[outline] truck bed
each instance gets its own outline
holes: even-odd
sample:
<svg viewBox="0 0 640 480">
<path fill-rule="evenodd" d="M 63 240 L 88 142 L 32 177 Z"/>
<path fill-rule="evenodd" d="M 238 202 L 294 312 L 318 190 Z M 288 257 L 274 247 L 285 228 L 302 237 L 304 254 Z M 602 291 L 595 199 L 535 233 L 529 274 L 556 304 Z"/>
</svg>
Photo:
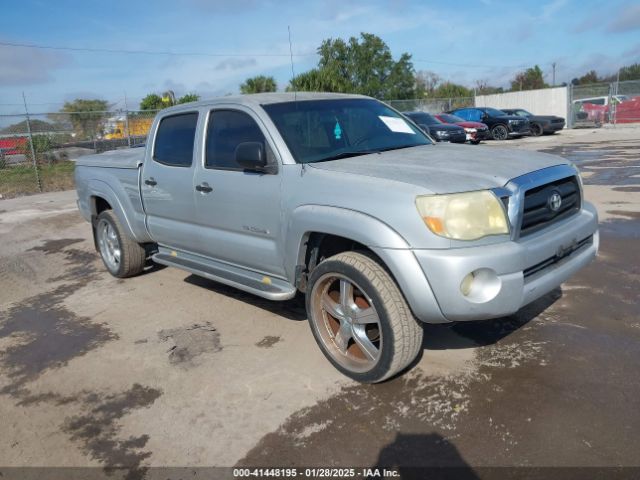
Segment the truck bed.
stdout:
<svg viewBox="0 0 640 480">
<path fill-rule="evenodd" d="M 76 165 L 82 166 L 129 169 L 136 169 L 143 163 L 144 159 L 145 149 L 136 147 L 126 149 L 110 151 L 97 154 L 84 156 L 77 159 Z"/>
</svg>

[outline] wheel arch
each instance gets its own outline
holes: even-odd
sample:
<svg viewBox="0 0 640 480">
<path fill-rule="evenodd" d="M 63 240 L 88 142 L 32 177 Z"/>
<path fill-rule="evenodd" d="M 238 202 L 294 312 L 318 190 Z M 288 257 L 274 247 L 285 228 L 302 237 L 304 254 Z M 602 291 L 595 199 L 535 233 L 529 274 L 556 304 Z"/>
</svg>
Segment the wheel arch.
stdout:
<svg viewBox="0 0 640 480">
<path fill-rule="evenodd" d="M 371 256 L 387 270 L 400 288 L 415 316 L 421 320 L 436 323 L 448 322 L 442 314 L 426 277 L 406 240 L 386 223 L 362 212 L 336 207 L 316 205 L 306 205 L 293 211 L 285 247 L 286 257 L 285 272 L 299 290 L 306 291 L 306 277 L 323 256 L 331 256 L 346 251 L 352 250 L 364 252 Z"/>
<path fill-rule="evenodd" d="M 100 213 L 107 209 L 112 210 L 125 230 L 130 237 L 139 241 L 124 207 L 119 197 L 116 193 L 107 183 L 100 180 L 93 180 L 89 182 L 88 189 L 90 193 L 89 202 L 92 224 L 95 224 L 95 220 Z"/>
</svg>

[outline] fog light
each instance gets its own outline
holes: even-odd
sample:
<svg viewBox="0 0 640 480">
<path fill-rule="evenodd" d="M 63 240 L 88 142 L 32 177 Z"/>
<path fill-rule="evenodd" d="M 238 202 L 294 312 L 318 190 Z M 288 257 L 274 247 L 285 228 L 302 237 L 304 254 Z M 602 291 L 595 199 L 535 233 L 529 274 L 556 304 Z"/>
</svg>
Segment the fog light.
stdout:
<svg viewBox="0 0 640 480">
<path fill-rule="evenodd" d="M 494 299 L 498 294 L 502 287 L 502 282 L 500 278 L 494 270 L 486 268 L 480 268 L 466 275 L 462 280 L 460 286 L 460 290 L 467 300 L 474 303 L 485 303 Z"/>
<path fill-rule="evenodd" d="M 461 283 L 460 288 L 461 291 L 464 296 L 468 296 L 471 291 L 471 289 L 474 277 L 473 272 L 468 274 L 463 278 L 463 279 Z"/>
</svg>

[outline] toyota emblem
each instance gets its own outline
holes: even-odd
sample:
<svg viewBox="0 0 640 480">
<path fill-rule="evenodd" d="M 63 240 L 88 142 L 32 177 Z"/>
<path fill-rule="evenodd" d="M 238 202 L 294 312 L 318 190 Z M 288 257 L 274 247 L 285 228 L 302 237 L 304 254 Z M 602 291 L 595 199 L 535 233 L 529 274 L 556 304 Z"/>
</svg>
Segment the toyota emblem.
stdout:
<svg viewBox="0 0 640 480">
<path fill-rule="evenodd" d="M 562 199 L 561 195 L 557 192 L 553 192 L 550 196 L 548 200 L 548 206 L 551 211 L 555 212 L 559 210 L 562 204 Z"/>
</svg>

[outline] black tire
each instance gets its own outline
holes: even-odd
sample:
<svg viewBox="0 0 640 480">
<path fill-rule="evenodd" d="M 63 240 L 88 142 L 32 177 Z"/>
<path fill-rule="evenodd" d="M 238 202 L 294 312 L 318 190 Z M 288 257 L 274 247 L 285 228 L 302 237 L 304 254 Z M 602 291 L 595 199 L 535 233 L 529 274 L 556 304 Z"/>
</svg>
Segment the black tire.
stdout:
<svg viewBox="0 0 640 480">
<path fill-rule="evenodd" d="M 310 326 L 315 339 L 326 358 L 342 373 L 352 379 L 364 383 L 375 383 L 383 381 L 395 375 L 410 365 L 422 350 L 423 330 L 422 325 L 415 319 L 396 283 L 387 271 L 373 259 L 363 254 L 355 252 L 344 252 L 324 260 L 310 274 L 306 297 L 306 307 Z M 345 365 L 348 353 L 354 345 L 363 352 L 353 335 L 349 340 L 349 345 L 342 357 L 335 344 L 331 344 L 328 339 L 337 340 L 337 332 L 330 333 L 327 319 L 328 313 L 323 309 L 319 310 L 318 303 L 324 305 L 322 299 L 324 294 L 329 295 L 322 286 L 329 282 L 333 275 L 338 276 L 341 289 L 343 279 L 353 283 L 357 304 L 359 300 L 370 302 L 364 310 L 369 310 L 372 306 L 378 320 L 373 330 L 379 335 L 379 346 L 377 360 L 373 361 L 365 358 L 362 369 L 349 368 Z"/>
<path fill-rule="evenodd" d="M 470 143 L 472 145 L 476 145 L 480 144 L 481 140 L 471 140 Z"/>
<path fill-rule="evenodd" d="M 105 210 L 98 215 L 94 235 L 96 235 L 96 244 L 101 257 L 106 268 L 114 277 L 123 278 L 134 276 L 142 272 L 144 268 L 146 259 L 146 252 L 144 247 L 128 236 L 115 214 L 112 210 Z M 115 235 L 115 239 L 120 252 L 118 262 L 109 261 L 108 254 L 100 239 L 102 229 L 107 224 L 112 228 Z"/>
<path fill-rule="evenodd" d="M 509 131 L 507 126 L 503 124 L 499 124 L 494 126 L 491 130 L 492 138 L 495 140 L 502 141 L 507 139 L 508 137 Z"/>
<path fill-rule="evenodd" d="M 538 123 L 531 123 L 530 128 L 532 136 L 536 137 L 541 136 L 544 132 L 542 125 Z"/>
</svg>

